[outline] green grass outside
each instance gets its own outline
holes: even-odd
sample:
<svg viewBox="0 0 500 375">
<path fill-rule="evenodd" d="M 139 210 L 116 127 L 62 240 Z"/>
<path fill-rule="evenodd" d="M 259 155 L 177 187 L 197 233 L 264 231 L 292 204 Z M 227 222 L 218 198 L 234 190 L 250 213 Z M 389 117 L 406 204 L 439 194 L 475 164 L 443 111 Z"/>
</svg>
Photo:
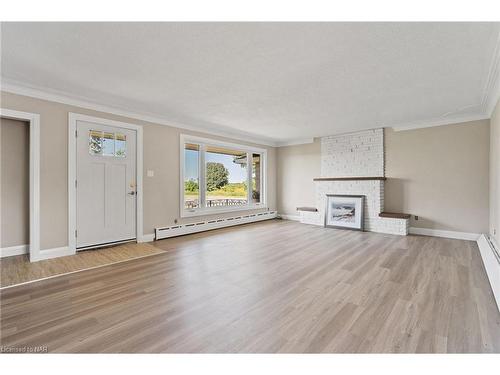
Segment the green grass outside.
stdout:
<svg viewBox="0 0 500 375">
<path fill-rule="evenodd" d="M 230 197 L 247 198 L 247 193 L 246 188 L 244 183 L 229 183 L 221 188 L 213 191 L 207 192 L 208 197 L 214 196 L 221 197 Z M 190 198 L 195 199 L 198 197 L 199 192 L 198 190 L 190 191 L 185 190 L 184 194 L 186 198 Z"/>
</svg>

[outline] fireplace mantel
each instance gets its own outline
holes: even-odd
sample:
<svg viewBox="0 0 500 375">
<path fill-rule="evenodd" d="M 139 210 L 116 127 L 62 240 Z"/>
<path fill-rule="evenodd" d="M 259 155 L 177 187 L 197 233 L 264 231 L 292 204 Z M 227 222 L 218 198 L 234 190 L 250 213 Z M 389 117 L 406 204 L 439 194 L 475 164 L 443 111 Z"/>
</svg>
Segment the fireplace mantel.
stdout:
<svg viewBox="0 0 500 375">
<path fill-rule="evenodd" d="M 314 178 L 313 181 L 344 181 L 355 180 L 359 181 L 368 180 L 375 180 L 384 181 L 388 178 L 384 177 L 317 177 L 319 178 Z"/>
</svg>

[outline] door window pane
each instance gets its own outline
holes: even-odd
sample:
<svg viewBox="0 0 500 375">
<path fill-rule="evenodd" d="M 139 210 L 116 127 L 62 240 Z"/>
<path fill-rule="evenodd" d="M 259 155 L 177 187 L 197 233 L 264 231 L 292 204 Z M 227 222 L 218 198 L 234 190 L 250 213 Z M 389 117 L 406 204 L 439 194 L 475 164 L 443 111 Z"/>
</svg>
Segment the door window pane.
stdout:
<svg viewBox="0 0 500 375">
<path fill-rule="evenodd" d="M 89 135 L 89 153 L 92 155 L 99 155 L 111 157 L 126 157 L 126 135 L 120 133 L 102 132 L 103 131 L 90 130 Z"/>
<path fill-rule="evenodd" d="M 200 203 L 199 180 L 199 158 L 200 152 L 199 145 L 195 144 L 185 144 L 184 151 L 184 207 L 187 209 L 194 209 L 199 207 Z"/>
<path fill-rule="evenodd" d="M 116 133 L 115 136 L 115 156 L 118 157 L 126 157 L 126 135 L 118 133 Z"/>
<path fill-rule="evenodd" d="M 253 153 L 252 156 L 252 194 L 251 199 L 252 197 L 252 203 L 260 203 L 261 201 L 262 182 L 261 173 L 261 161 L 262 159 L 261 154 Z"/>
<path fill-rule="evenodd" d="M 102 133 L 103 132 L 99 131 L 90 130 L 89 143 L 89 153 L 92 155 L 100 155 L 102 152 Z"/>
<path fill-rule="evenodd" d="M 114 156 L 114 133 L 103 132 L 102 152 L 102 156 Z"/>
<path fill-rule="evenodd" d="M 238 151 L 220 147 L 207 146 L 205 156 L 206 200 L 206 207 L 214 207 L 239 206 L 247 204 L 247 156 L 246 152 Z"/>
</svg>

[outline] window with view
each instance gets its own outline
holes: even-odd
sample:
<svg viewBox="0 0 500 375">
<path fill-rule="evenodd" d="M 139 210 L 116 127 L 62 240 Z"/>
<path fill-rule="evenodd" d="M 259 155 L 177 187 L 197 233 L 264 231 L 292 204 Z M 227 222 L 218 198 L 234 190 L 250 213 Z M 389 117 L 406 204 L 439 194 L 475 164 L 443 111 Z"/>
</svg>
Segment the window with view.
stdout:
<svg viewBox="0 0 500 375">
<path fill-rule="evenodd" d="M 210 140 L 185 136 L 181 136 L 181 146 L 183 150 L 181 161 L 181 171 L 183 171 L 182 208 L 184 214 L 188 215 L 208 213 L 214 211 L 234 210 L 255 208 L 263 204 L 263 161 L 266 150 L 258 150 L 241 145 L 231 145 Z"/>
<path fill-rule="evenodd" d="M 199 145 L 195 144 L 188 144 L 190 143 L 184 145 L 184 160 L 185 164 L 184 177 L 184 208 L 189 209 L 194 209 L 198 208 L 200 204 L 199 181 L 199 156 L 200 152 Z"/>
</svg>

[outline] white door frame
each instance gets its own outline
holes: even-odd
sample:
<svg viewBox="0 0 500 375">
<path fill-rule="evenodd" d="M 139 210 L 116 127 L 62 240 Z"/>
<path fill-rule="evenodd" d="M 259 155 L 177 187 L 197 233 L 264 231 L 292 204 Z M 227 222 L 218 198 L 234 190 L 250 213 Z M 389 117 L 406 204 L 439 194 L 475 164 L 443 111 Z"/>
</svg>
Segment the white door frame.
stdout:
<svg viewBox="0 0 500 375">
<path fill-rule="evenodd" d="M 29 252 L 30 261 L 34 261 L 39 260 L 40 254 L 40 115 L 35 113 L 31 113 L 8 109 L 4 108 L 0 108 L 0 117 L 9 119 L 25 121 L 29 123 L 29 184 L 30 196 L 29 201 L 30 211 Z"/>
<path fill-rule="evenodd" d="M 70 112 L 69 117 L 68 148 L 68 207 L 69 211 L 68 220 L 68 236 L 69 250 L 76 253 L 76 236 L 75 238 L 77 212 L 76 211 L 76 203 L 77 195 L 75 183 L 76 177 L 77 156 L 76 139 L 77 121 L 83 121 L 92 122 L 103 125 L 135 130 L 137 134 L 136 141 L 136 181 L 137 185 L 136 204 L 136 234 L 137 242 L 144 242 L 143 237 L 143 131 L 142 126 L 101 118 Z"/>
</svg>

